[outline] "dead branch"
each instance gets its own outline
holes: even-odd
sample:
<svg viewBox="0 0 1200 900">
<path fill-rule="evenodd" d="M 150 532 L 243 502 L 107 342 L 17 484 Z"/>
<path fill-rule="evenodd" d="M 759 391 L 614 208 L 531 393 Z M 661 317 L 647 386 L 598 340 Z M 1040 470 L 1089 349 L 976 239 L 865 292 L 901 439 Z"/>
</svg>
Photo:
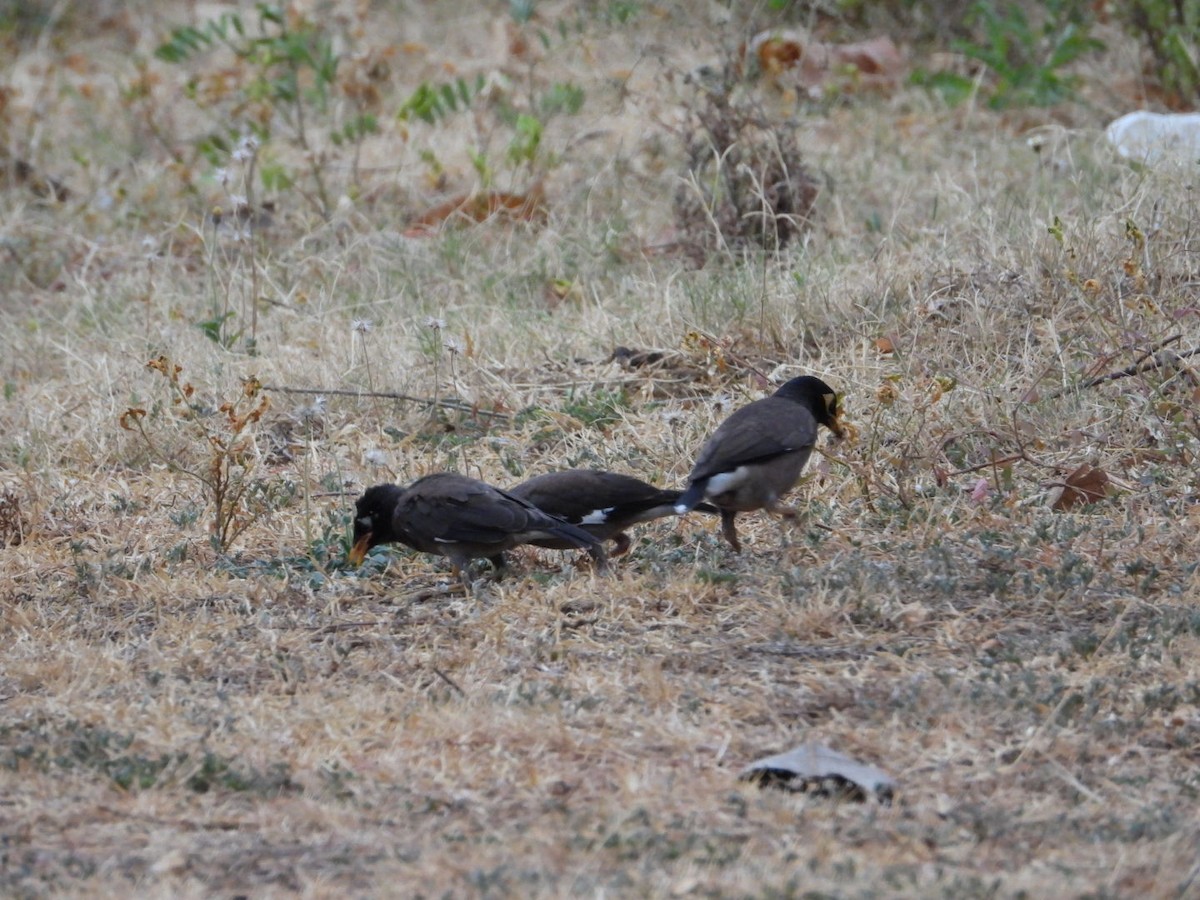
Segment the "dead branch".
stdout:
<svg viewBox="0 0 1200 900">
<path fill-rule="evenodd" d="M 1182 339 L 1183 334 L 1176 334 L 1164 340 L 1154 347 L 1144 351 L 1140 357 L 1134 362 L 1122 369 L 1089 379 L 1079 386 L 1080 391 L 1108 382 L 1134 376 L 1145 372 L 1168 367 L 1184 359 L 1200 354 L 1200 347 L 1177 353 L 1163 353 L 1166 347 Z M 1065 393 L 1070 388 L 1063 388 L 1048 395 L 1047 399 L 1052 399 Z"/>
<path fill-rule="evenodd" d="M 282 393 L 342 396 L 362 398 L 378 398 L 399 400 L 422 404 L 431 407 L 442 407 L 503 420 L 512 418 L 509 414 L 493 410 L 487 410 L 461 400 L 442 398 L 438 399 L 414 396 L 396 392 L 388 392 L 351 389 L 321 388 L 301 388 L 272 385 L 263 385 L 264 390 Z"/>
</svg>

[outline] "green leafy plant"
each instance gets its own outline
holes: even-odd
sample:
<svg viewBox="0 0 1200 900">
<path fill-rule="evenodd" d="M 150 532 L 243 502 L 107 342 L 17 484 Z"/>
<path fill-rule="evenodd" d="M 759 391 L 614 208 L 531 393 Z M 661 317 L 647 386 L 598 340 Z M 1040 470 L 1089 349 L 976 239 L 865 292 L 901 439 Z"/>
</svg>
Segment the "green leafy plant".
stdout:
<svg viewBox="0 0 1200 900">
<path fill-rule="evenodd" d="M 572 393 L 563 405 L 562 410 L 590 428 L 602 429 L 621 421 L 624 412 L 629 409 L 629 400 L 624 392 L 600 389 L 590 394 Z"/>
<path fill-rule="evenodd" d="M 198 459 L 187 460 L 186 454 L 168 453 L 146 428 L 147 410 L 141 407 L 129 407 L 120 417 L 119 423 L 123 429 L 137 433 L 151 453 L 170 470 L 186 475 L 201 485 L 213 510 L 209 528 L 213 547 L 223 552 L 258 519 L 272 512 L 291 497 L 289 485 L 258 477 L 254 429 L 270 406 L 270 400 L 256 377 L 245 379 L 238 397 L 223 403 L 214 411 L 196 401 L 194 386 L 182 378 L 182 367 L 161 354 L 145 366 L 166 380 L 172 414 L 198 439 L 203 450 Z"/>
<path fill-rule="evenodd" d="M 483 76 L 479 75 L 472 84 L 459 77 L 453 82 L 436 85 L 423 81 L 401 105 L 397 113 L 397 119 L 404 121 L 415 119 L 431 124 L 452 114 L 469 108 L 475 96 L 479 94 L 485 84 Z"/>
<path fill-rule="evenodd" d="M 378 129 L 373 108 L 379 100 L 370 83 L 384 78 L 387 68 L 368 54 L 357 70 L 342 72 L 342 56 L 334 48 L 334 36 L 327 28 L 280 5 L 259 3 L 254 7 L 256 20 L 249 24 L 240 12 L 228 12 L 200 26 L 177 27 L 154 53 L 159 60 L 178 65 L 219 46 L 232 53 L 238 65 L 208 75 L 196 75 L 187 83 L 187 96 L 200 107 L 215 113 L 219 126 L 196 142 L 199 151 L 217 166 L 243 133 L 253 133 L 265 147 L 280 130 L 300 149 L 307 172 L 307 187 L 301 193 L 327 219 L 333 209 L 334 195 L 326 181 L 331 152 L 347 146 L 354 149 L 353 179 L 357 179 L 358 150 L 364 138 Z M 266 153 L 260 174 L 264 187 L 277 188 L 297 185 L 288 168 L 271 153 Z M 349 100 L 349 112 L 339 114 L 332 98 L 339 92 Z M 318 142 L 318 127 L 325 128 L 329 142 Z"/>
<path fill-rule="evenodd" d="M 984 88 L 989 106 L 996 109 L 1030 105 L 1047 106 L 1072 98 L 1079 79 L 1062 71 L 1065 67 L 1089 53 L 1103 48 L 1103 43 L 1092 36 L 1089 8 L 1078 0 L 1049 0 L 1041 16 L 1033 17 L 1020 4 L 998 4 L 988 0 L 982 0 L 971 7 L 967 22 L 981 32 L 977 41 L 955 41 L 954 49 L 985 66 L 992 78 Z M 914 82 L 935 89 L 953 104 L 972 95 L 976 85 L 975 78 L 949 72 L 929 72 L 918 70 L 913 77 Z"/>
<path fill-rule="evenodd" d="M 1200 0 L 1131 0 L 1120 6 L 1120 14 L 1129 32 L 1137 36 L 1150 51 L 1154 63 L 1151 70 L 1163 88 L 1174 95 L 1182 105 L 1200 99 Z"/>
</svg>

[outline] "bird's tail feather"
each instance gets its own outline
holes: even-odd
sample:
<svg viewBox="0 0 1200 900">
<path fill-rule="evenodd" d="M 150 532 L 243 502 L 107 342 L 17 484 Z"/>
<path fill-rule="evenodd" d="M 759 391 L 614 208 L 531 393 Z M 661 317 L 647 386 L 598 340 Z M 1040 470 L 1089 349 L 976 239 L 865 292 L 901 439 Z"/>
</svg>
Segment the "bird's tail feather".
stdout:
<svg viewBox="0 0 1200 900">
<path fill-rule="evenodd" d="M 704 481 L 698 481 L 692 483 L 687 489 L 679 498 L 674 507 L 676 514 L 682 515 L 693 509 L 703 498 L 706 482 Z"/>
<path fill-rule="evenodd" d="M 596 536 L 581 528 L 561 520 L 555 520 L 553 525 L 545 529 L 557 537 L 569 542 L 578 549 L 588 549 L 602 543 Z"/>
</svg>

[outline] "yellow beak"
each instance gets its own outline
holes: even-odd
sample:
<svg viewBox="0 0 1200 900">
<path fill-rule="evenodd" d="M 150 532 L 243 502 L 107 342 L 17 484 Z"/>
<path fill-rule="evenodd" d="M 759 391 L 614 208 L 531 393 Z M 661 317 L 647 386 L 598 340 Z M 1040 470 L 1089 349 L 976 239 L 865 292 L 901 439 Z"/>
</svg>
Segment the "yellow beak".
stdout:
<svg viewBox="0 0 1200 900">
<path fill-rule="evenodd" d="M 370 541 L 372 534 L 369 532 L 357 540 L 351 549 L 347 558 L 349 563 L 356 566 L 362 563 L 370 546 Z"/>
<path fill-rule="evenodd" d="M 847 440 L 852 444 L 857 443 L 858 439 L 858 429 L 853 425 L 843 420 L 840 414 L 835 418 L 834 425 L 831 429 L 836 437 L 840 440 Z"/>
</svg>

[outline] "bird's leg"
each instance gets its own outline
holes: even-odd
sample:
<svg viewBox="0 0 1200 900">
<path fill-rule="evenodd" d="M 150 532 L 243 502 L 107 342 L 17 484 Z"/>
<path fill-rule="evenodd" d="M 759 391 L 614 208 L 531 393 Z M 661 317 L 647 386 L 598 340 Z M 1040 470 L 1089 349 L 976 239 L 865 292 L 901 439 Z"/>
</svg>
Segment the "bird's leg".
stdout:
<svg viewBox="0 0 1200 900">
<path fill-rule="evenodd" d="M 608 572 L 607 557 L 601 542 L 587 548 L 587 553 L 592 557 L 597 573 L 604 573 Z"/>
<path fill-rule="evenodd" d="M 468 597 L 474 595 L 473 583 L 468 570 L 468 566 L 456 561 L 452 563 L 452 571 L 458 578 L 462 584 Z"/>
<path fill-rule="evenodd" d="M 780 531 L 780 548 L 784 550 L 788 549 L 790 545 L 789 541 L 787 520 L 797 520 L 800 516 L 800 512 L 796 507 L 784 505 L 776 501 L 767 506 L 768 511 L 780 517 L 779 523 Z"/>
<path fill-rule="evenodd" d="M 736 530 L 735 521 L 737 515 L 736 511 L 722 509 L 721 514 L 722 534 L 735 552 L 741 552 L 741 547 Z"/>
<path fill-rule="evenodd" d="M 493 566 L 497 574 L 501 573 L 507 566 L 507 560 L 502 552 L 489 557 L 489 561 Z"/>
</svg>

